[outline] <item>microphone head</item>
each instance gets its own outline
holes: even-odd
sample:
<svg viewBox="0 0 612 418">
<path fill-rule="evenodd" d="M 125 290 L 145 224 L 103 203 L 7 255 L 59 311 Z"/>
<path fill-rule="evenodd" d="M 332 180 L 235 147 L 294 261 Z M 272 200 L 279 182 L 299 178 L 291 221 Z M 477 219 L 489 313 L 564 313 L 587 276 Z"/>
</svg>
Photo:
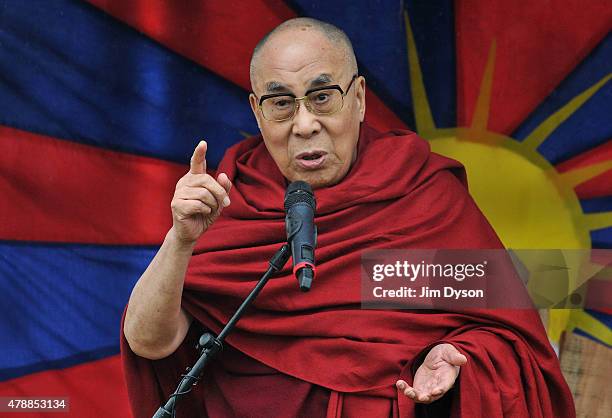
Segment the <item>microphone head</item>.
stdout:
<svg viewBox="0 0 612 418">
<path fill-rule="evenodd" d="M 307 182 L 301 181 L 294 181 L 287 187 L 285 195 L 284 206 L 286 211 L 291 207 L 297 203 L 305 203 L 309 205 L 312 209 L 314 211 L 316 207 L 316 203 L 314 195 L 311 187 Z"/>
</svg>

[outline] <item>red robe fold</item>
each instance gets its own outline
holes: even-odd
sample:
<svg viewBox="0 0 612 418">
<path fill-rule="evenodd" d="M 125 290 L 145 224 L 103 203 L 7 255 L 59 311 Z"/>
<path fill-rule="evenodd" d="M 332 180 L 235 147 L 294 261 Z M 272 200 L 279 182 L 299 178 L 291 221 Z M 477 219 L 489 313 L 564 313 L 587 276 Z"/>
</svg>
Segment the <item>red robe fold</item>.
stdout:
<svg viewBox="0 0 612 418">
<path fill-rule="evenodd" d="M 315 222 L 318 229 L 317 276 L 310 292 L 300 293 L 289 262 L 283 271 L 269 282 L 227 340 L 228 346 L 190 396 L 181 400 L 178 417 L 319 417 L 409 417 L 419 416 L 486 417 L 575 417 L 573 402 L 536 310 L 472 310 L 463 312 L 370 310 L 360 309 L 360 255 L 366 249 L 502 248 L 501 243 L 466 191 L 464 170 L 457 162 L 431 153 L 427 142 L 408 131 L 394 131 L 381 134 L 364 125 L 360 135 L 357 160 L 342 183 L 315 191 L 317 206 Z M 187 274 L 182 306 L 197 320 L 185 341 L 173 355 L 158 361 L 148 361 L 133 354 L 122 335 L 122 353 L 132 408 L 136 418 L 151 416 L 175 389 L 181 372 L 195 361 L 194 343 L 203 327 L 218 332 L 266 269 L 268 260 L 285 240 L 283 200 L 287 184 L 259 137 L 250 138 L 229 149 L 218 170 L 227 173 L 234 185 L 230 195 L 232 203 L 198 243 Z M 417 405 L 396 390 L 394 383 L 401 377 L 409 382 L 428 349 L 440 342 L 450 342 L 469 358 L 451 392 L 429 406 Z"/>
</svg>

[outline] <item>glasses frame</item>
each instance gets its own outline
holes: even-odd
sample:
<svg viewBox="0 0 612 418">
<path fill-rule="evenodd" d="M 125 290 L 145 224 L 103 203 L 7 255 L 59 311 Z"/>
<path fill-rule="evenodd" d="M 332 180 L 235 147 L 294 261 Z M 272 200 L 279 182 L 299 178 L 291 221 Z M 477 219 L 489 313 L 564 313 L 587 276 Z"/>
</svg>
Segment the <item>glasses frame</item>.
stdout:
<svg viewBox="0 0 612 418">
<path fill-rule="evenodd" d="M 260 111 L 265 120 L 276 122 L 282 122 L 293 119 L 299 110 L 300 105 L 300 101 L 304 101 L 304 104 L 308 111 L 317 115 L 324 115 L 326 116 L 333 115 L 343 110 L 344 98 L 348 93 L 353 83 L 357 78 L 359 74 L 354 74 L 345 92 L 339 85 L 322 86 L 306 91 L 305 95 L 301 97 L 297 97 L 292 93 L 277 93 L 265 95 L 258 99 L 259 100 L 258 105 Z M 334 89 L 340 91 L 342 99 L 342 105 L 336 110 L 329 113 L 317 113 L 312 110 L 308 97 L 309 95 L 315 92 L 330 89 Z M 262 106 L 263 101 L 270 98 L 279 97 L 283 96 L 288 96 L 293 98 L 296 105 L 292 114 L 288 117 L 280 120 L 274 119 L 268 119 L 263 111 Z"/>
</svg>

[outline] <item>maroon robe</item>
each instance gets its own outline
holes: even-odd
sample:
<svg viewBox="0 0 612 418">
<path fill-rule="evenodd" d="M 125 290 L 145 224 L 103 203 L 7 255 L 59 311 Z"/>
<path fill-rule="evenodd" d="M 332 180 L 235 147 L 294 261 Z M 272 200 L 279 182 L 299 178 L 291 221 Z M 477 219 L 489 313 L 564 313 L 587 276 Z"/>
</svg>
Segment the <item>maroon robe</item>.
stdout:
<svg viewBox="0 0 612 418">
<path fill-rule="evenodd" d="M 228 347 L 217 359 L 193 393 L 181 400 L 177 417 L 409 417 L 420 416 L 485 417 L 575 417 L 573 401 L 538 315 L 535 310 L 469 310 L 458 312 L 411 310 L 365 310 L 360 308 L 360 255 L 366 249 L 502 248 L 501 243 L 465 189 L 465 172 L 459 163 L 430 152 L 428 143 L 409 131 L 394 131 L 382 134 L 364 125 L 361 130 L 357 158 L 348 175 L 338 185 L 314 191 L 317 201 L 316 224 L 318 229 L 317 276 L 310 292 L 301 294 L 288 264 L 280 274 L 269 282 L 227 341 Z M 259 137 L 250 138 L 230 148 L 218 169 L 232 179 L 231 205 L 200 239 L 188 268 L 182 306 L 196 319 L 184 343 L 168 358 L 152 362 L 134 355 L 122 335 L 122 353 L 131 403 L 136 418 L 151 416 L 175 389 L 181 373 L 197 359 L 193 345 L 203 328 L 218 332 L 266 269 L 268 260 L 285 240 L 283 196 L 287 184 Z M 411 383 L 414 372 L 430 348 L 442 342 L 452 343 L 468 359 L 451 391 L 431 405 L 417 405 L 397 390 L 394 383 L 401 378 Z"/>
</svg>

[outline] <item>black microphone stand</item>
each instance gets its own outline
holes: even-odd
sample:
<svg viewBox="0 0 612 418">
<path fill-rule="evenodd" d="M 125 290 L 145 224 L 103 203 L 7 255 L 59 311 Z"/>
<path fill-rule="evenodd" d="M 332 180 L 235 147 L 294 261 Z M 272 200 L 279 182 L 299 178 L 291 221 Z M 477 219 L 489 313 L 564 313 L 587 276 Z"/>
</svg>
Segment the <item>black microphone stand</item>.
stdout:
<svg viewBox="0 0 612 418">
<path fill-rule="evenodd" d="M 226 337 L 256 297 L 272 275 L 282 269 L 290 257 L 290 253 L 288 245 L 284 244 L 274 255 L 270 260 L 268 269 L 222 330 L 217 337 L 210 333 L 205 333 L 200 337 L 197 349 L 202 349 L 199 359 L 196 362 L 193 367 L 188 369 L 188 373 L 183 376 L 175 392 L 169 398 L 164 406 L 160 407 L 152 418 L 167 418 L 175 416 L 176 408 L 176 402 L 191 391 L 193 386 L 200 380 L 204 368 L 217 353 L 222 350 L 224 341 Z"/>
</svg>

